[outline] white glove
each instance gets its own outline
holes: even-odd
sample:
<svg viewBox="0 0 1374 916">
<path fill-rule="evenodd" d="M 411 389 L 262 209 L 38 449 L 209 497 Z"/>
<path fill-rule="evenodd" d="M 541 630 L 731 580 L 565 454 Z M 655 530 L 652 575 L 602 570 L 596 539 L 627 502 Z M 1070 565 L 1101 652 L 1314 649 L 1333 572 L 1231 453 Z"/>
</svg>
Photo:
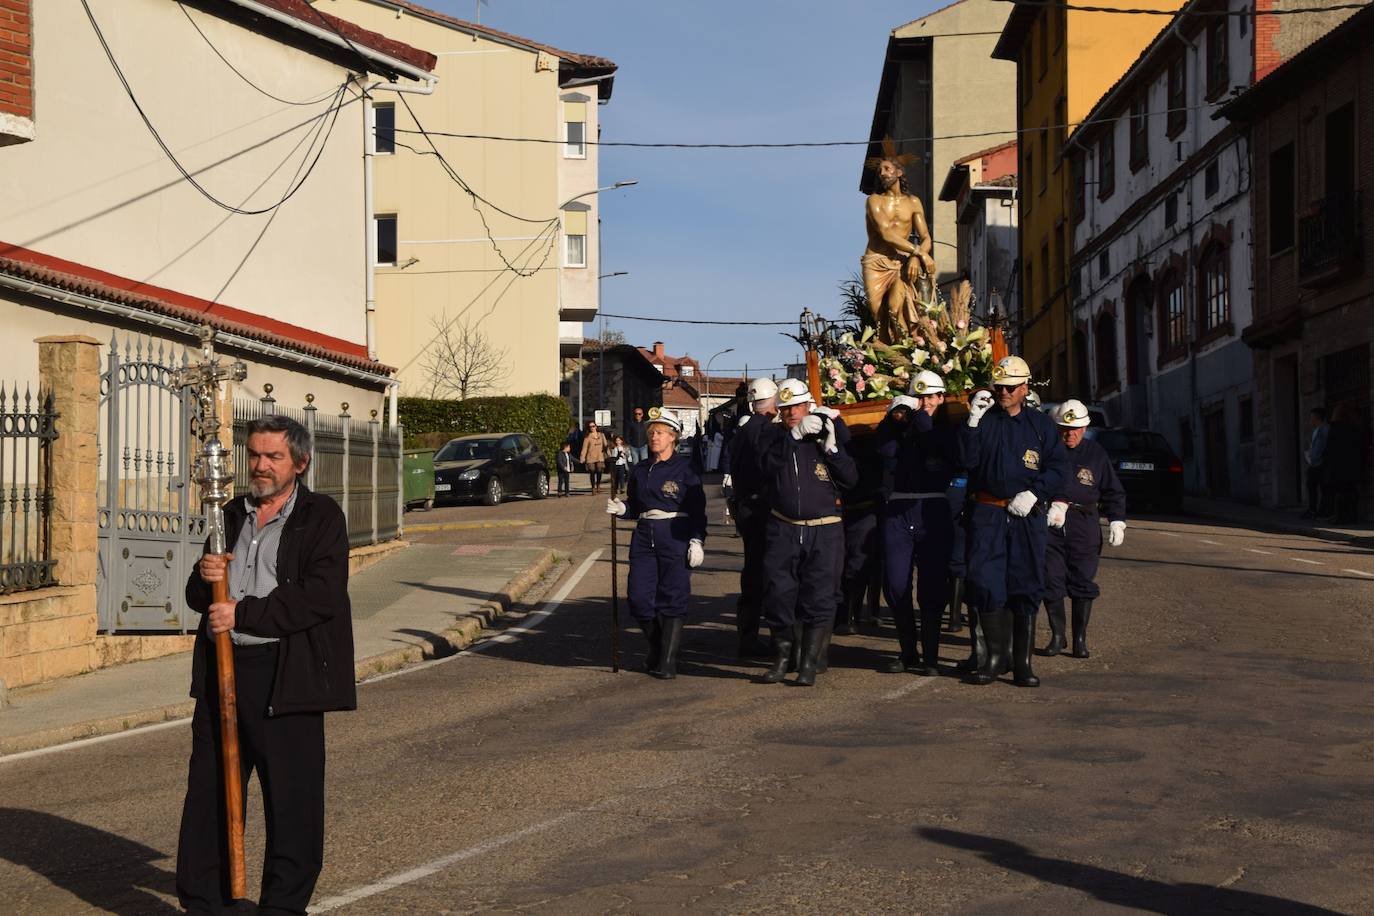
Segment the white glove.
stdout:
<svg viewBox="0 0 1374 916">
<path fill-rule="evenodd" d="M 979 391 L 971 400 L 969 406 L 969 414 L 967 425 L 971 428 L 976 428 L 982 418 L 992 406 L 994 402 L 994 396 L 988 391 Z"/>
<path fill-rule="evenodd" d="M 1116 547 L 1121 546 L 1124 541 L 1126 522 L 1121 520 L 1117 520 L 1109 522 L 1108 541 L 1109 546 Z"/>
<path fill-rule="evenodd" d="M 723 475 L 722 482 L 723 487 L 732 487 L 732 475 L 727 473 Z"/>
<path fill-rule="evenodd" d="M 606 504 L 606 513 L 614 516 L 621 517 L 625 515 L 627 511 L 627 507 L 625 503 L 617 498 L 609 498 Z"/>
<path fill-rule="evenodd" d="M 740 427 L 742 427 L 748 423 L 752 417 L 752 414 L 744 414 L 739 417 L 737 425 Z"/>
<path fill-rule="evenodd" d="M 687 561 L 689 568 L 697 568 L 704 562 L 704 548 L 701 540 L 695 539 L 691 539 L 688 544 L 687 557 Z"/>
<path fill-rule="evenodd" d="M 1010 500 L 1006 510 L 1015 517 L 1026 517 L 1034 508 L 1038 501 L 1036 495 L 1030 491 L 1022 491 Z"/>
<path fill-rule="evenodd" d="M 1061 501 L 1055 501 L 1051 505 L 1047 513 L 1047 522 L 1049 527 L 1054 528 L 1062 528 L 1066 521 L 1067 512 L 1069 507 L 1068 504 Z"/>
<path fill-rule="evenodd" d="M 824 405 L 812 404 L 811 414 L 819 414 L 833 420 L 839 418 L 840 414 L 838 410 Z"/>
<path fill-rule="evenodd" d="M 791 432 L 794 439 L 801 440 L 805 437 L 819 435 L 824 431 L 826 425 L 821 415 L 811 413 L 802 417 L 798 425 L 792 428 Z"/>
</svg>

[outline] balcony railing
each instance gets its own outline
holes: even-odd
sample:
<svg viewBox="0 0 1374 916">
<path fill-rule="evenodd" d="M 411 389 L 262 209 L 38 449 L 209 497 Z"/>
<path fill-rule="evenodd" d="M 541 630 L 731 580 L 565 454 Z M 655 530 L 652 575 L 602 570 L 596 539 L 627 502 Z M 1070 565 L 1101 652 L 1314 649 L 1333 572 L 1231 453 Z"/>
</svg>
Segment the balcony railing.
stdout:
<svg viewBox="0 0 1374 916">
<path fill-rule="evenodd" d="M 1299 219 L 1298 226 L 1299 249 L 1298 254 L 1298 273 L 1300 281 L 1307 286 L 1321 285 L 1344 277 L 1360 268 L 1362 254 L 1361 197 L 1360 192 L 1352 192 L 1338 196 L 1325 198 Z"/>
</svg>

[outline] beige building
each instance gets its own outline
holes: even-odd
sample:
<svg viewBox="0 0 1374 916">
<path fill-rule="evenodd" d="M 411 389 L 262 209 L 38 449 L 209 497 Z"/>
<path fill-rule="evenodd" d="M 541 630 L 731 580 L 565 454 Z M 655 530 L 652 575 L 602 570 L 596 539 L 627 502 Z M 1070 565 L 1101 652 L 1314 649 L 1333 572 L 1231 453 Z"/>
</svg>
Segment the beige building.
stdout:
<svg viewBox="0 0 1374 916">
<path fill-rule="evenodd" d="M 439 87 L 431 94 L 375 99 L 376 136 L 374 213 L 379 357 L 396 368 L 404 394 L 459 397 L 458 379 L 469 376 L 468 396 L 559 391 L 560 355 L 576 355 L 585 322 L 597 315 L 599 259 L 597 146 L 599 106 L 609 101 L 616 66 L 607 59 L 563 50 L 458 19 L 400 0 L 329 0 L 316 6 L 438 54 Z M 452 171 L 445 169 L 417 127 L 417 117 Z M 529 138 L 559 142 L 508 142 L 489 137 Z"/>
<path fill-rule="evenodd" d="M 928 224 L 936 244 L 933 252 L 942 282 L 954 274 L 957 216 L 955 202 L 937 199 L 939 187 L 952 163 L 972 153 L 1016 138 L 1016 70 L 1014 64 L 989 58 L 1013 5 L 999 0 L 959 0 L 926 16 L 893 29 L 886 49 L 866 157 L 881 156 L 883 139 L 893 138 L 898 152 L 915 157 L 906 172 L 909 188 L 925 205 Z M 859 189 L 867 195 L 876 189 L 876 170 L 864 165 Z"/>
</svg>

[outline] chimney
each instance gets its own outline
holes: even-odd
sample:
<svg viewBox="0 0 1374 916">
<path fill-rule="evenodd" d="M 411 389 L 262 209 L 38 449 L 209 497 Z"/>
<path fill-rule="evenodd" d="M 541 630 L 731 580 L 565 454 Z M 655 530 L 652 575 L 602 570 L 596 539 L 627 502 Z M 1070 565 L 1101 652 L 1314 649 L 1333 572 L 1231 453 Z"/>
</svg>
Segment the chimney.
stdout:
<svg viewBox="0 0 1374 916">
<path fill-rule="evenodd" d="M 655 360 L 662 362 L 665 358 L 664 345 L 662 341 L 654 341 L 652 350 Z"/>
<path fill-rule="evenodd" d="M 31 12 L 30 0 L 0 0 L 0 147 L 34 139 L 34 105 Z"/>
</svg>

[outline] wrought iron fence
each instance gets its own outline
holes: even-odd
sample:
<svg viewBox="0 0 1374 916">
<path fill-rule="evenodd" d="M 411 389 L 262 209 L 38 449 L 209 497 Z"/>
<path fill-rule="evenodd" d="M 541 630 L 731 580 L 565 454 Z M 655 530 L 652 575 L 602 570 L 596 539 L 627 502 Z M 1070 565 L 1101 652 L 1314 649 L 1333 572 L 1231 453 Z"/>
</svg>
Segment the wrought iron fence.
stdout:
<svg viewBox="0 0 1374 916">
<path fill-rule="evenodd" d="M 313 491 L 332 497 L 344 510 L 348 523 L 350 546 L 359 547 L 400 537 L 402 507 L 400 499 L 402 429 L 384 425 L 374 410 L 367 422 L 355 423 L 345 401 L 338 416 L 321 415 L 312 395 L 307 395 L 304 409 L 281 408 L 271 396 L 271 386 L 265 386 L 266 396 L 257 400 L 234 400 L 234 438 L 235 496 L 248 492 L 250 474 L 246 453 L 247 423 L 267 414 L 282 414 L 298 421 L 311 432 L 312 452 L 304 483 Z"/>
<path fill-rule="evenodd" d="M 55 584 L 55 561 L 51 556 L 51 525 L 52 487 L 51 444 L 58 434 L 51 392 L 43 392 L 35 399 L 28 388 L 21 397 L 17 384 L 9 393 L 0 385 L 0 593 L 11 593 Z"/>
</svg>

